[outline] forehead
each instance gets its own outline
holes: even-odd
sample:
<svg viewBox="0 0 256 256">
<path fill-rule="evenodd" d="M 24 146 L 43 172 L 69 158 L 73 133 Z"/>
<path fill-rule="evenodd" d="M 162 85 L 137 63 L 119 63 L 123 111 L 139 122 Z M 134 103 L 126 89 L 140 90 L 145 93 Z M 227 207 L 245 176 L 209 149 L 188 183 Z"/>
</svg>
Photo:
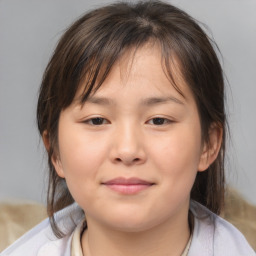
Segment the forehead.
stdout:
<svg viewBox="0 0 256 256">
<path fill-rule="evenodd" d="M 193 97 L 192 93 L 182 74 L 179 61 L 176 56 L 169 57 L 167 59 L 159 45 L 155 43 L 150 42 L 138 48 L 132 48 L 125 51 L 112 66 L 110 71 L 107 75 L 103 82 L 99 85 L 100 80 L 104 74 L 105 68 L 103 63 L 102 67 L 103 67 L 98 76 L 95 84 L 88 96 L 91 97 L 96 94 L 99 95 L 103 93 L 110 92 L 114 93 L 115 95 L 119 93 L 120 89 L 124 87 L 134 87 L 138 89 L 138 84 L 143 88 L 145 93 L 155 90 L 164 94 L 168 91 L 172 90 L 177 97 L 186 100 L 192 96 Z M 86 86 L 88 83 L 88 78 L 87 75 L 80 85 L 76 96 L 76 100 L 80 100 L 84 98 L 84 94 L 89 90 Z"/>
</svg>

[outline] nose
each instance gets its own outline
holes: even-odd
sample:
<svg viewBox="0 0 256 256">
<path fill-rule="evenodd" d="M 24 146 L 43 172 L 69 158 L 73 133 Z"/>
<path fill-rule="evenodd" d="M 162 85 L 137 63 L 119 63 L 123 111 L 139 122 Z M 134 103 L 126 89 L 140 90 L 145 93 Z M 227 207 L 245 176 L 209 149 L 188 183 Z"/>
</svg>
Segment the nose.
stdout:
<svg viewBox="0 0 256 256">
<path fill-rule="evenodd" d="M 140 129 L 139 128 L 132 125 L 126 125 L 128 124 L 120 126 L 116 129 L 116 130 L 114 135 L 112 139 L 112 147 L 110 153 L 111 161 L 115 163 L 121 163 L 128 166 L 132 165 L 136 165 L 143 164 L 146 160 L 146 154 L 144 146 L 143 135 L 140 131 Z"/>
</svg>

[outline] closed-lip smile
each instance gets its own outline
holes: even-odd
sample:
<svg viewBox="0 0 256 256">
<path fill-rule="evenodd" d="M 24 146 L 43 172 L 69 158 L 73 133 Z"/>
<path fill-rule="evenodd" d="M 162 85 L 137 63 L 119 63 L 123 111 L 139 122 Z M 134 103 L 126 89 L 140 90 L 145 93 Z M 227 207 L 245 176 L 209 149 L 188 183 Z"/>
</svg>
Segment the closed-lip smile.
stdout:
<svg viewBox="0 0 256 256">
<path fill-rule="evenodd" d="M 155 184 L 155 183 L 138 178 L 134 177 L 129 178 L 119 177 L 117 178 L 115 178 L 102 183 L 102 185 L 104 185 L 110 189 L 117 192 L 121 194 L 125 194 L 129 195 L 136 194 L 144 190 L 149 188 L 153 185 Z"/>
</svg>

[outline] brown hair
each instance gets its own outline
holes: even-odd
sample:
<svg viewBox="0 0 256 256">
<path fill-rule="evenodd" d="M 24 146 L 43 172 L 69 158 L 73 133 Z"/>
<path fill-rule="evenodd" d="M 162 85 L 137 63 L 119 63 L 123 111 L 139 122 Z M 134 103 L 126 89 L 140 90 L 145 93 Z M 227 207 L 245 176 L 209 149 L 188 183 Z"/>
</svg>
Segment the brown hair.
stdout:
<svg viewBox="0 0 256 256">
<path fill-rule="evenodd" d="M 100 87 L 118 58 L 125 52 L 132 49 L 137 49 L 150 41 L 157 42 L 160 46 L 162 52 L 163 64 L 167 71 L 168 76 L 178 91 L 179 87 L 175 83 L 172 68 L 174 55 L 179 60 L 181 73 L 193 93 L 200 116 L 203 140 L 209 142 L 208 134 L 211 124 L 217 124 L 223 131 L 223 139 L 220 151 L 216 160 L 205 172 L 198 172 L 191 194 L 191 199 L 195 200 L 204 205 L 219 215 L 223 203 L 224 193 L 224 164 L 225 142 L 225 130 L 226 122 L 224 106 L 224 85 L 222 69 L 214 49 L 216 45 L 205 33 L 195 20 L 181 10 L 167 3 L 159 1 L 141 1 L 136 3 L 119 2 L 92 11 L 84 15 L 68 28 L 60 40 L 44 74 L 40 90 L 37 112 L 38 128 L 42 136 L 44 130 L 48 132 L 50 144 L 48 150 L 49 176 L 47 202 L 48 212 L 55 235 L 61 236 L 54 219 L 55 212 L 69 205 L 74 201 L 66 185 L 65 179 L 58 176 L 52 164 L 51 159 L 58 147 L 58 122 L 61 111 L 68 107 L 72 102 L 82 80 L 86 83 L 80 103 L 85 102 L 88 96 Z"/>
</svg>

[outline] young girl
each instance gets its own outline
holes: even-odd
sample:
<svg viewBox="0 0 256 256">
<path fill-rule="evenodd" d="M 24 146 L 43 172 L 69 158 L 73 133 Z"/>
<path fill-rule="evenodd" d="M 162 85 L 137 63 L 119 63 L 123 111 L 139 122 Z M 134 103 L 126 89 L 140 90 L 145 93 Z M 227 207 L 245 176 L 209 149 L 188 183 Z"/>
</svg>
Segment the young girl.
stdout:
<svg viewBox="0 0 256 256">
<path fill-rule="evenodd" d="M 116 256 L 165 256 L 188 255 L 193 256 L 256 255 L 238 230 L 218 216 L 223 206 L 224 194 L 224 165 L 226 122 L 224 106 L 224 84 L 222 70 L 211 41 L 196 22 L 187 14 L 171 5 L 160 1 L 145 1 L 136 3 L 118 3 L 91 11 L 74 23 L 62 37 L 46 69 L 40 91 L 37 114 L 39 130 L 49 156 L 49 181 L 47 203 L 49 218 L 30 231 L 1 255 Z"/>
</svg>

